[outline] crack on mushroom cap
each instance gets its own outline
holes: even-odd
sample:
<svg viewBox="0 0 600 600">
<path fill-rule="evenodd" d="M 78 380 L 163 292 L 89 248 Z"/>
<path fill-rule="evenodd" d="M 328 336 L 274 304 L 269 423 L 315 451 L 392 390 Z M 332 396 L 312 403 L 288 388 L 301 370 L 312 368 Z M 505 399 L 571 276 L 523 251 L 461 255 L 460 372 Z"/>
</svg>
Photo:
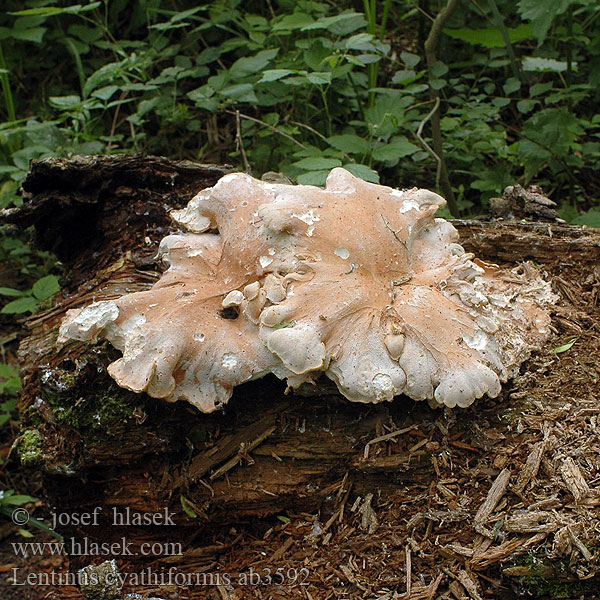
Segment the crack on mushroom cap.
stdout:
<svg viewBox="0 0 600 600">
<path fill-rule="evenodd" d="M 526 265 L 507 271 L 482 262 L 465 252 L 451 223 L 433 215 L 445 200 L 429 190 L 398 190 L 364 182 L 339 167 L 329 174 L 325 188 L 266 183 L 242 173 L 227 174 L 212 188 L 201 191 L 183 209 L 171 212 L 174 220 L 186 232 L 167 236 L 160 244 L 159 255 L 169 267 L 152 289 L 68 312 L 60 328 L 59 341 L 108 339 L 124 355 L 109 366 L 109 372 L 122 387 L 171 401 L 186 400 L 208 413 L 225 404 L 235 386 L 272 372 L 295 388 L 325 372 L 348 399 L 360 402 L 385 402 L 402 393 L 435 405 L 466 406 L 485 394 L 493 396 L 548 334 L 549 316 L 545 308 L 557 299 L 534 266 Z"/>
</svg>

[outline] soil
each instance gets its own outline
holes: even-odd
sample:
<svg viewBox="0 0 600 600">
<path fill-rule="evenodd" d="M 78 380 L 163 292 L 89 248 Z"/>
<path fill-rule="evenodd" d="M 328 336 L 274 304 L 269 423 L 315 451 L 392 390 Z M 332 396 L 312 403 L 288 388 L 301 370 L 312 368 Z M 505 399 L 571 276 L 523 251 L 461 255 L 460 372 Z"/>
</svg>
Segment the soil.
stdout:
<svg viewBox="0 0 600 600">
<path fill-rule="evenodd" d="M 348 403 L 324 380 L 316 388 L 285 395 L 282 383 L 269 378 L 239 387 L 223 413 L 206 416 L 180 404 L 171 405 L 117 389 L 104 371 L 115 353 L 109 347 L 54 349 L 55 327 L 67 308 L 152 285 L 160 268 L 151 260 L 157 243 L 169 226 L 166 212 L 226 170 L 193 171 L 164 160 L 158 171 L 175 175 L 175 191 L 155 179 L 156 168 L 139 156 L 136 164 L 84 165 L 66 161 L 59 172 L 101 172 L 85 191 L 72 192 L 75 177 L 55 183 L 56 165 L 34 166 L 27 208 L 5 218 L 45 230 L 44 219 L 53 221 L 55 246 L 70 273 L 53 308 L 28 321 L 30 335 L 20 344 L 26 385 L 21 400 L 21 434 L 2 471 L 13 489 L 45 499 L 29 508 L 33 516 L 51 523 L 54 511 L 72 522 L 59 528 L 67 544 L 55 557 L 46 545 L 39 555 L 17 556 L 13 543 L 26 541 L 8 521 L 0 528 L 2 597 L 10 599 L 83 599 L 80 589 L 58 576 L 114 558 L 125 583 L 121 594 L 104 598 L 136 592 L 143 598 L 182 599 L 428 599 L 597 598 L 599 589 L 598 554 L 600 547 L 600 426 L 597 421 L 600 402 L 600 232 L 558 224 L 505 221 L 457 222 L 463 244 L 484 259 L 507 265 L 534 259 L 561 298 L 552 311 L 553 333 L 544 348 L 523 365 L 519 376 L 505 385 L 500 397 L 480 400 L 468 409 L 442 411 L 400 396 L 390 404 L 367 406 Z M 97 190 L 88 238 L 75 252 L 68 241 L 74 215 Z M 153 177 L 139 178 L 126 194 L 115 182 L 142 172 L 142 165 Z M 99 507 L 97 524 L 75 524 L 76 517 Z M 47 207 L 61 198 L 61 225 Z M 26 432 L 34 429 L 42 436 L 25 448 Z M 117 210 L 129 225 L 108 227 Z M 34 542 L 56 542 L 30 527 Z M 151 225 L 142 207 L 152 201 Z M 144 512 L 153 523 L 134 523 Z M 93 544 L 118 544 L 107 550 Z"/>
</svg>

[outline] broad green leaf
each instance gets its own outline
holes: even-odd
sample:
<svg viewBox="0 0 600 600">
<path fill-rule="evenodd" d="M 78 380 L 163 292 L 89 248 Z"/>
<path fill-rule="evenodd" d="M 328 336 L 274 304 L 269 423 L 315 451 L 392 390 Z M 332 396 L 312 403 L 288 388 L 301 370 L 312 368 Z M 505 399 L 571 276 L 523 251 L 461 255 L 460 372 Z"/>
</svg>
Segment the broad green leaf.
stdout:
<svg viewBox="0 0 600 600">
<path fill-rule="evenodd" d="M 315 22 L 302 28 L 302 31 L 308 31 L 320 29 L 325 29 L 336 35 L 344 36 L 366 26 L 366 22 L 362 14 L 351 11 L 347 11 L 334 16 L 320 18 Z"/>
<path fill-rule="evenodd" d="M 58 277 L 51 274 L 40 279 L 33 284 L 32 289 L 33 295 L 39 300 L 44 300 L 52 296 L 60 290 L 60 287 L 58 283 Z"/>
<path fill-rule="evenodd" d="M 318 85 L 329 84 L 332 80 L 332 72 L 312 72 L 308 73 L 306 77 L 309 82 Z"/>
<path fill-rule="evenodd" d="M 67 96 L 54 96 L 49 98 L 49 103 L 53 106 L 62 110 L 68 110 L 73 108 L 77 106 L 81 103 L 81 98 L 76 95 L 71 95 Z"/>
<path fill-rule="evenodd" d="M 3 307 L 0 313 L 5 314 L 22 314 L 28 312 L 34 312 L 36 309 L 37 303 L 35 298 L 29 296 L 27 297 L 23 297 L 10 302 Z"/>
<path fill-rule="evenodd" d="M 563 353 L 569 350 L 574 344 L 577 340 L 579 338 L 574 338 L 571 340 L 563 345 L 558 347 L 551 350 L 550 351 L 551 354 L 556 354 Z"/>
<path fill-rule="evenodd" d="M 28 41 L 38 43 L 42 43 L 43 38 L 48 28 L 40 27 L 31 27 L 33 28 L 19 29 L 11 29 L 11 38 L 23 41 Z"/>
<path fill-rule="evenodd" d="M 374 160 L 383 161 L 397 161 L 401 158 L 412 154 L 420 150 L 420 148 L 405 138 L 399 138 L 385 145 L 380 146 L 374 150 L 372 155 Z"/>
<path fill-rule="evenodd" d="M 567 70 L 567 61 L 559 61 L 552 59 L 537 57 L 533 57 L 529 56 L 522 59 L 522 67 L 524 71 L 540 71 L 563 72 Z"/>
<path fill-rule="evenodd" d="M 309 15 L 301 12 L 295 12 L 289 15 L 285 15 L 280 19 L 273 23 L 272 28 L 272 32 L 291 31 L 301 29 L 310 25 L 314 22 L 313 18 Z"/>
<path fill-rule="evenodd" d="M 345 165 L 342 167 L 352 174 L 368 182 L 375 183 L 379 183 L 379 177 L 378 173 L 367 166 L 359 164 L 350 163 Z"/>
<path fill-rule="evenodd" d="M 234 79 L 239 79 L 258 74 L 265 68 L 278 53 L 280 49 L 276 48 L 274 49 L 264 50 L 259 52 L 255 55 L 250 57 L 243 57 L 234 62 L 229 71 L 230 76 Z"/>
<path fill-rule="evenodd" d="M 529 99 L 522 99 L 517 102 L 517 110 L 522 114 L 526 114 L 530 112 L 539 104 L 539 100 Z"/>
<path fill-rule="evenodd" d="M 364 154 L 368 153 L 370 149 L 370 145 L 365 139 L 353 134 L 344 134 L 340 135 L 337 135 L 326 138 L 329 145 L 336 149 L 349 154 Z"/>
<path fill-rule="evenodd" d="M 110 86 L 105 86 L 91 93 L 92 96 L 101 100 L 106 101 L 110 99 L 115 92 L 119 90 L 119 86 L 113 85 L 108 85 Z"/>
<path fill-rule="evenodd" d="M 325 185 L 326 179 L 330 171 L 328 170 L 317 170 L 315 171 L 311 171 L 297 176 L 296 180 L 298 184 L 306 185 L 323 186 Z"/>
<path fill-rule="evenodd" d="M 341 161 L 337 159 L 324 157 L 320 156 L 321 157 L 310 157 L 304 158 L 294 163 L 293 166 L 308 171 L 331 169 L 341 166 Z"/>
<path fill-rule="evenodd" d="M 9 421 L 11 417 L 10 413 L 6 413 L 4 414 L 0 414 L 0 427 L 2 426 Z"/>
<path fill-rule="evenodd" d="M 535 97 L 544 94 L 550 90 L 551 90 L 553 86 L 553 82 L 549 82 L 545 83 L 538 83 L 534 84 L 530 87 L 529 92 L 530 97 Z"/>
<path fill-rule="evenodd" d="M 24 292 L 11 288 L 5 287 L 0 287 L 0 295 L 5 296 L 14 297 L 18 297 L 23 296 Z"/>
<path fill-rule="evenodd" d="M 253 89 L 253 85 L 249 83 L 240 83 L 224 87 L 218 92 L 224 97 L 241 102 L 257 102 L 257 99 Z"/>
<path fill-rule="evenodd" d="M 495 27 L 479 29 L 462 28 L 464 29 L 443 29 L 445 34 L 454 39 L 458 39 L 474 45 L 480 45 L 486 48 L 499 48 L 505 46 L 504 40 L 499 29 Z M 526 24 L 522 24 L 514 28 L 506 28 L 510 42 L 513 43 L 532 38 L 533 36 L 530 25 Z"/>
<path fill-rule="evenodd" d="M 521 86 L 521 83 L 519 79 L 515 77 L 511 77 L 506 80 L 503 86 L 504 93 L 508 96 L 520 90 Z"/>
<path fill-rule="evenodd" d="M 449 69 L 447 65 L 441 61 L 438 60 L 433 64 L 432 69 L 432 73 L 435 78 L 441 78 L 448 73 Z"/>
<path fill-rule="evenodd" d="M 262 77 L 258 83 L 270 82 L 279 80 L 295 72 L 289 69 L 273 69 L 271 70 L 265 70 L 262 75 Z"/>
<path fill-rule="evenodd" d="M 413 70 L 400 70 L 395 72 L 391 80 L 392 84 L 403 84 L 414 80 L 418 77 L 416 72 Z"/>
<path fill-rule="evenodd" d="M 407 67 L 412 68 L 416 66 L 421 60 L 419 56 L 405 51 L 402 51 L 400 55 L 401 60 Z"/>
<path fill-rule="evenodd" d="M 522 18 L 531 22 L 533 30 L 538 40 L 538 45 L 541 45 L 545 38 L 554 18 L 558 15 L 562 14 L 573 4 L 579 3 L 579 0 L 519 0 L 517 11 Z"/>
<path fill-rule="evenodd" d="M 8 13 L 14 16 L 52 16 L 65 13 L 76 14 L 92 10 L 100 6 L 102 2 L 96 1 L 98 2 L 91 2 L 84 6 L 80 4 L 62 8 L 58 7 L 46 7 L 32 8 L 19 11 L 10 12 Z"/>
</svg>

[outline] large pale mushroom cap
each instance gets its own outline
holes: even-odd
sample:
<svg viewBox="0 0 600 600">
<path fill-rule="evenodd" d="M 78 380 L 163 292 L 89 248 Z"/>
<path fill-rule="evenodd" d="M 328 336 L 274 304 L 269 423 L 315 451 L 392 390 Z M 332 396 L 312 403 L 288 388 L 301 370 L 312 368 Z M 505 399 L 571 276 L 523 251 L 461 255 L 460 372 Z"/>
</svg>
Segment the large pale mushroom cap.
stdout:
<svg viewBox="0 0 600 600">
<path fill-rule="evenodd" d="M 214 187 L 201 192 L 183 209 L 171 214 L 186 233 L 168 236 L 161 242 L 160 253 L 169 267 L 152 289 L 69 311 L 60 328 L 59 341 L 107 339 L 124 354 L 108 368 L 112 377 L 123 387 L 170 401 L 185 399 L 207 413 L 227 402 L 234 386 L 270 372 L 286 379 L 292 388 L 313 380 L 322 372 L 334 380 L 343 396 L 361 402 L 391 401 L 399 393 L 437 405 L 466 406 L 485 394 L 496 396 L 507 379 L 548 334 L 549 316 L 544 307 L 555 300 L 549 286 L 531 266 L 507 272 L 475 260 L 458 243 L 458 233 L 448 221 L 433 216 L 445 200 L 431 191 L 415 189 L 401 191 L 364 182 L 339 167 L 330 173 L 325 188 L 266 183 L 241 173 L 225 175 Z"/>
</svg>

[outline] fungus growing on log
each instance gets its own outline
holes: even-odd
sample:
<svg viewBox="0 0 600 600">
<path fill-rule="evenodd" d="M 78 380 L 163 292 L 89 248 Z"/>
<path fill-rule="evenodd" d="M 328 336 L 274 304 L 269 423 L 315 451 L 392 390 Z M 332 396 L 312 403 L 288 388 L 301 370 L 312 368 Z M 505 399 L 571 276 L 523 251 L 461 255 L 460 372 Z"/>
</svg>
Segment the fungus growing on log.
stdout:
<svg viewBox="0 0 600 600">
<path fill-rule="evenodd" d="M 163 238 L 158 254 L 170 266 L 151 289 L 69 311 L 60 328 L 59 342 L 107 340 L 124 354 L 109 366 L 109 373 L 121 387 L 169 401 L 186 400 L 207 413 L 226 403 L 236 385 L 272 372 L 295 388 L 326 373 L 347 399 L 359 402 L 391 401 L 399 393 L 437 405 L 466 407 L 482 395 L 498 396 L 502 385 L 548 334 L 549 314 L 544 308 L 555 300 L 549 286 L 532 266 L 526 264 L 507 271 L 478 261 L 458 244 L 458 233 L 449 222 L 433 215 L 446 202 L 437 194 L 423 189 L 398 190 L 362 181 L 339 167 L 329 174 L 325 188 L 267 183 L 241 173 L 224 175 L 215 186 L 198 193 L 185 208 L 171 213 L 182 232 Z"/>
</svg>

